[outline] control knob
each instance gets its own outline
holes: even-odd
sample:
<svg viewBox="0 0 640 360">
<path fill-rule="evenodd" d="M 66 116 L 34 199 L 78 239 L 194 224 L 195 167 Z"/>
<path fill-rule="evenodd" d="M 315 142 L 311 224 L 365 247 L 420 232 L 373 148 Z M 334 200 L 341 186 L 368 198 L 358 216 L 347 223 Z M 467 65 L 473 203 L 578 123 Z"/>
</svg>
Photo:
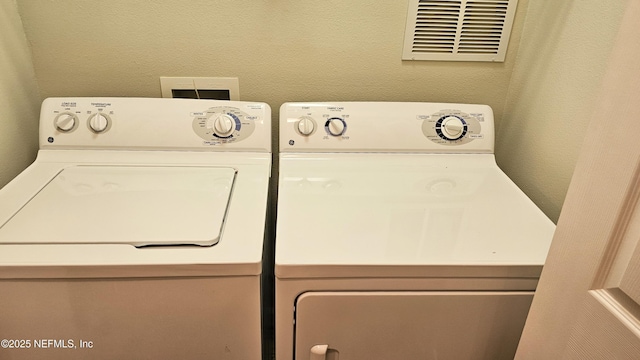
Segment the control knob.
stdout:
<svg viewBox="0 0 640 360">
<path fill-rule="evenodd" d="M 54 120 L 54 125 L 56 129 L 61 132 L 68 132 L 74 129 L 78 120 L 76 115 L 70 112 L 65 112 L 58 115 Z"/>
<path fill-rule="evenodd" d="M 339 118 L 331 118 L 330 120 L 329 118 L 325 124 L 325 127 L 329 134 L 333 136 L 339 136 L 343 135 L 346 129 L 346 124 L 343 119 Z"/>
<path fill-rule="evenodd" d="M 230 116 L 226 114 L 219 114 L 213 121 L 212 129 L 215 134 L 221 137 L 227 137 L 232 134 L 235 127 L 235 123 L 234 119 Z"/>
<path fill-rule="evenodd" d="M 454 140 L 458 139 L 464 135 L 465 129 L 466 124 L 459 118 L 455 116 L 449 116 L 442 120 L 441 127 L 442 135 L 450 140 Z"/>
<path fill-rule="evenodd" d="M 297 129 L 300 134 L 304 136 L 307 136 L 312 134 L 315 130 L 315 122 L 311 119 L 306 117 L 302 117 L 296 124 Z"/>
<path fill-rule="evenodd" d="M 92 131 L 96 133 L 101 133 L 108 129 L 109 123 L 109 117 L 105 114 L 98 112 L 90 117 L 89 120 L 89 126 Z"/>
</svg>

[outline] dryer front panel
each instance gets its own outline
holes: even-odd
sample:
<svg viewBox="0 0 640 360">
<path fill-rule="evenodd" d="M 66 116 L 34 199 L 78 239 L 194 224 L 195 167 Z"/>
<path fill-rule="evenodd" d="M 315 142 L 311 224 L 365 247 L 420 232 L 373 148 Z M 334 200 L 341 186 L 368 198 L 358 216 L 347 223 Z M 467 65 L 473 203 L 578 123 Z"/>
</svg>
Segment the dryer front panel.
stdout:
<svg viewBox="0 0 640 360">
<path fill-rule="evenodd" d="M 533 296 L 533 292 L 416 291 L 398 292 L 371 291 L 367 292 L 308 292 L 301 295 L 296 302 L 295 329 L 295 359 L 357 360 L 380 359 L 459 359 L 488 360 L 513 359 Z"/>
</svg>

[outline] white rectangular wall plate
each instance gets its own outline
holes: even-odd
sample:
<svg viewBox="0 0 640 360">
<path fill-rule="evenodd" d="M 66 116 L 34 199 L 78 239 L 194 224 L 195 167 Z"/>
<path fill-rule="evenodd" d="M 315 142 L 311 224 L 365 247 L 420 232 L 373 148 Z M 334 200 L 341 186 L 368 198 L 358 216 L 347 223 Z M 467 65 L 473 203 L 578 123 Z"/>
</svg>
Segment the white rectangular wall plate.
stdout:
<svg viewBox="0 0 640 360">
<path fill-rule="evenodd" d="M 192 98 L 222 100 L 240 100 L 239 93 L 239 80 L 235 77 L 160 77 L 161 92 L 163 98 Z"/>
</svg>

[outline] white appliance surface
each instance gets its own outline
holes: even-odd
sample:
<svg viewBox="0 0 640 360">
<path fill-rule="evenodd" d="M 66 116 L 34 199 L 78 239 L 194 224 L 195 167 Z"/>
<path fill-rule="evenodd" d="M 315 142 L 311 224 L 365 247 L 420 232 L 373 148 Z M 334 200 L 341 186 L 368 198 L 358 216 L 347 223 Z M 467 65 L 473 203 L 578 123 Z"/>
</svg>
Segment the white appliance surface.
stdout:
<svg viewBox="0 0 640 360">
<path fill-rule="evenodd" d="M 296 317 L 297 331 L 295 340 L 299 358 L 305 359 L 317 344 L 329 344 L 325 359 L 422 359 L 426 358 L 449 359 L 480 359 L 486 354 L 495 354 L 495 359 L 509 358 L 511 349 L 500 344 L 518 342 L 520 335 L 513 327 L 523 327 L 531 301 L 532 292 L 495 292 L 395 291 L 363 292 L 359 291 L 337 291 L 333 292 L 309 292 L 302 294 L 296 303 Z M 407 336 L 408 331 L 419 334 L 421 341 L 413 341 L 415 336 Z M 426 353 L 431 356 L 415 357 L 415 353 Z M 496 316 L 503 317 L 506 321 L 493 321 Z M 457 316 L 452 316 L 450 309 L 454 309 Z M 330 321 L 325 321 L 330 313 Z M 358 324 L 357 332 L 353 327 Z M 484 354 L 477 349 L 483 349 Z"/>
<path fill-rule="evenodd" d="M 236 169 L 219 167 L 149 166 L 140 167 L 79 165 L 64 168 L 7 222 L 0 229 L 0 233 L 5 243 L 36 243 L 71 244 L 86 243 L 102 244 L 109 243 L 124 243 L 138 246 L 179 244 L 212 245 L 218 241 L 230 196 Z"/>
<path fill-rule="evenodd" d="M 279 220 L 284 226 L 279 227 L 277 260 L 279 277 L 314 275 L 305 265 L 323 265 L 323 275 L 340 276 L 365 276 L 371 272 L 359 272 L 353 265 L 384 265 L 386 270 L 397 265 L 396 274 L 408 265 L 469 265 L 529 267 L 538 267 L 544 263 L 554 227 L 541 211 L 499 170 L 490 154 L 409 155 L 389 154 L 327 154 L 314 158 L 304 154 L 284 156 L 280 163 Z M 407 277 L 413 273 L 413 269 L 407 269 Z M 480 275 L 476 268 L 471 275 Z"/>
<path fill-rule="evenodd" d="M 221 358 L 232 352 L 245 359 L 261 359 L 261 279 L 267 195 L 271 168 L 270 108 L 266 103 L 179 99 L 124 98 L 49 98 L 43 102 L 40 119 L 39 150 L 36 161 L 0 191 L 0 301 L 0 322 L 6 338 L 30 339 L 31 347 L 18 349 L 15 355 L 32 358 L 44 350 L 50 359 L 95 358 Z M 66 339 L 47 351 L 34 339 Z M 64 350 L 70 339 L 77 350 L 82 339 L 93 343 L 77 351 Z"/>
<path fill-rule="evenodd" d="M 54 276 L 49 266 L 72 266 L 66 272 L 87 265 L 80 276 L 107 275 L 111 265 L 145 266 L 137 270 L 146 273 L 156 271 L 153 265 L 189 265 L 191 271 L 217 272 L 212 265 L 221 264 L 240 273 L 255 274 L 260 273 L 267 187 L 270 174 L 270 113 L 267 104 L 257 103 L 157 99 L 103 98 L 50 98 L 43 103 L 40 122 L 40 150 L 35 162 L 0 192 L 0 266 L 7 265 L 4 274 L 26 271 L 26 276 Z M 250 122 L 251 138 L 218 138 L 210 131 L 210 139 L 203 139 L 193 128 L 200 123 L 212 122 L 214 117 L 229 112 L 230 107 L 242 115 L 237 122 Z M 110 123 L 107 131 L 98 134 L 89 130 L 89 121 L 95 113 L 108 113 Z M 55 120 L 62 115 L 76 116 L 76 126 L 72 131 L 62 132 L 55 128 Z M 198 245 L 216 245 L 211 247 L 191 247 L 141 250 L 134 246 L 171 244 Z"/>
<path fill-rule="evenodd" d="M 280 110 L 280 156 L 275 268 L 276 278 L 276 350 L 278 359 L 325 358 L 365 359 L 381 355 L 410 359 L 504 359 L 512 357 L 551 241 L 555 226 L 515 184 L 498 168 L 494 158 L 493 115 L 489 106 L 462 104 L 359 102 L 287 103 Z M 441 330 L 445 323 L 459 330 L 447 332 Z"/>
</svg>

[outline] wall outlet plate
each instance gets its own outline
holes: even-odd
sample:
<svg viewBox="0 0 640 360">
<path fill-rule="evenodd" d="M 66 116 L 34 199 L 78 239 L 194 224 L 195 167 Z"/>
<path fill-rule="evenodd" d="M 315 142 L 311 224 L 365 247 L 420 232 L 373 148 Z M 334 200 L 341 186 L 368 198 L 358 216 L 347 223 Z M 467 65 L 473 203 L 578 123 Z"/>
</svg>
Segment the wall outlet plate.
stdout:
<svg viewBox="0 0 640 360">
<path fill-rule="evenodd" d="M 239 82 L 238 78 L 232 77 L 160 77 L 161 92 L 163 98 L 184 98 L 207 99 L 230 100 L 240 100 L 239 93 Z"/>
</svg>

